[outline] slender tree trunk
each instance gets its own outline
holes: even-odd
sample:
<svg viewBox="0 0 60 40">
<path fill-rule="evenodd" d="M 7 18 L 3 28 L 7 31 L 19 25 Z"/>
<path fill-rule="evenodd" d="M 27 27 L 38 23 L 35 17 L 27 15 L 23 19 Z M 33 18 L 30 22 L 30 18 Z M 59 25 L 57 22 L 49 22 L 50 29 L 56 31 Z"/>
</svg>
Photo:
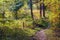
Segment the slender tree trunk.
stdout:
<svg viewBox="0 0 60 40">
<path fill-rule="evenodd" d="M 25 26 L 23 21 L 23 23 L 23 30 L 24 28 Z"/>
<path fill-rule="evenodd" d="M 37 10 L 38 8 L 38 0 L 36 0 L 37 4 Z"/>
<path fill-rule="evenodd" d="M 40 5 L 40 18 L 46 17 L 45 16 L 45 7 L 44 0 L 42 0 L 42 3 Z"/>
<path fill-rule="evenodd" d="M 3 14 L 3 20 L 5 17 L 5 12 L 3 10 L 2 16 Z"/>
<path fill-rule="evenodd" d="M 30 0 L 30 4 L 31 14 L 33 20 L 34 20 L 33 13 L 32 2 L 32 0 Z"/>
<path fill-rule="evenodd" d="M 43 17 L 45 17 L 45 4 L 43 2 Z"/>
<path fill-rule="evenodd" d="M 16 21 L 18 19 L 17 15 L 17 11 L 15 11 L 15 16 L 14 14 Z"/>
<path fill-rule="evenodd" d="M 31 14 L 33 22 L 33 30 L 34 28 L 34 22 L 35 24 L 34 20 L 33 11 L 32 4 L 32 0 L 30 0 L 30 4 Z"/>
<path fill-rule="evenodd" d="M 3 25 L 5 22 L 5 12 L 4 10 L 2 14 L 3 18 Z"/>
</svg>

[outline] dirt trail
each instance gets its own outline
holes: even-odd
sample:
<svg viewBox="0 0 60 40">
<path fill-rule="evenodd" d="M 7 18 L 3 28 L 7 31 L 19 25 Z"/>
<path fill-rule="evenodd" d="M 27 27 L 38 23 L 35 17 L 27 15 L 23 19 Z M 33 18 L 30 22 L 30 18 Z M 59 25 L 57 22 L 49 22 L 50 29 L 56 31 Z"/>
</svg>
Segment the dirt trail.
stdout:
<svg viewBox="0 0 60 40">
<path fill-rule="evenodd" d="M 33 40 L 47 40 L 47 37 L 44 31 L 47 30 L 46 28 L 45 30 L 41 30 L 37 32 L 33 38 Z"/>
</svg>

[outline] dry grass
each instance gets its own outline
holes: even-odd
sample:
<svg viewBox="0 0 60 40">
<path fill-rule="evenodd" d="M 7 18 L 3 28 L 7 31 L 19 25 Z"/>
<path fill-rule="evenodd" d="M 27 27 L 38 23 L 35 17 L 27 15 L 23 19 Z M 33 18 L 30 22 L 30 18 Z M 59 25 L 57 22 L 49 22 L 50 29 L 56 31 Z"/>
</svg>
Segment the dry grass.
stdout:
<svg viewBox="0 0 60 40">
<path fill-rule="evenodd" d="M 56 34 L 53 30 L 49 29 L 48 28 L 45 32 L 47 36 L 47 40 L 60 40 L 60 37 L 56 36 Z"/>
</svg>

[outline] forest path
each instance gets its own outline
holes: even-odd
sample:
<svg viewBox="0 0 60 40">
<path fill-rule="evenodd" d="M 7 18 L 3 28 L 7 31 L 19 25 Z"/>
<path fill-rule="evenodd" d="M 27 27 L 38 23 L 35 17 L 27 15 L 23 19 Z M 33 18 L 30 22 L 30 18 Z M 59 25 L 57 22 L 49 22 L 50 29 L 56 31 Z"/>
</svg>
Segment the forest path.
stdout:
<svg viewBox="0 0 60 40">
<path fill-rule="evenodd" d="M 47 40 L 47 35 L 45 34 L 45 30 L 48 30 L 46 29 L 42 30 L 39 30 L 38 33 L 37 31 L 34 37 L 33 36 L 33 40 Z"/>
</svg>

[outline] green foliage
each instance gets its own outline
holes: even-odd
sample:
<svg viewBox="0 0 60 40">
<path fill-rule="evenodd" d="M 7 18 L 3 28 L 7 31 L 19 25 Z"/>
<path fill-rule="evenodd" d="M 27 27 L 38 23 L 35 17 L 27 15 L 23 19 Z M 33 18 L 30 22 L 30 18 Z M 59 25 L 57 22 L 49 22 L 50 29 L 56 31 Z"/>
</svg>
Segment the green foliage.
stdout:
<svg viewBox="0 0 60 40">
<path fill-rule="evenodd" d="M 0 30 L 1 34 L 0 32 L 1 36 L 0 34 L 0 39 L 5 40 L 30 40 L 30 36 L 32 36 L 35 32 L 35 31 L 29 28 L 25 29 L 15 28 L 12 29 L 8 27 L 0 27 Z"/>
<path fill-rule="evenodd" d="M 0 33 L 2 33 L 0 34 L 0 40 L 30 40 L 30 36 L 34 35 L 36 31 L 40 30 L 41 28 L 38 28 L 37 27 L 35 29 L 32 29 L 33 28 L 33 20 L 32 20 L 32 17 L 31 18 L 30 10 L 28 4 L 27 4 L 29 0 L 0 0 Z M 60 20 L 60 15 L 58 14 L 60 10 L 59 5 L 60 3 L 57 0 L 48 0 L 48 1 L 46 0 L 44 2 L 45 3 L 45 6 L 48 6 L 46 7 L 48 9 L 46 11 L 47 16 L 46 16 L 48 19 L 45 18 L 41 18 L 37 20 L 34 20 L 36 24 L 36 23 L 45 26 L 47 29 L 48 26 L 50 21 L 51 22 L 51 26 L 53 27 L 54 26 L 55 27 L 55 26 L 60 28 L 60 21 L 59 20 Z M 35 6 L 33 7 L 33 11 L 34 11 L 34 7 L 36 7 L 36 6 L 40 7 L 40 2 L 32 5 Z M 16 14 L 18 18 L 18 20 L 14 19 L 15 18 L 14 16 L 15 16 L 14 14 L 15 14 L 15 11 L 18 12 Z M 35 17 L 35 13 L 34 13 L 34 18 L 37 18 L 37 17 Z M 5 18 L 3 18 L 3 13 L 4 13 L 4 16 Z M 24 23 L 24 29 L 23 29 L 23 23 Z M 36 0 L 33 0 L 34 2 L 36 2 Z M 40 17 L 39 15 L 36 14 L 36 15 Z M 35 10 L 38 11 L 38 9 Z M 22 3 L 22 5 L 20 5 Z M 19 7 L 17 7 L 18 5 Z M 49 30 L 49 31 L 51 31 Z M 38 4 L 38 5 L 37 5 Z M 19 5 L 20 5 L 20 6 Z M 39 11 L 40 11 L 40 10 Z M 58 11 L 58 12 L 57 11 Z M 4 12 L 5 12 L 5 13 Z M 37 12 L 38 13 L 38 12 Z"/>
<path fill-rule="evenodd" d="M 48 26 L 48 22 L 49 24 L 48 19 L 46 20 L 45 18 L 41 19 L 43 18 L 40 19 L 35 22 L 46 27 L 47 29 Z"/>
</svg>

